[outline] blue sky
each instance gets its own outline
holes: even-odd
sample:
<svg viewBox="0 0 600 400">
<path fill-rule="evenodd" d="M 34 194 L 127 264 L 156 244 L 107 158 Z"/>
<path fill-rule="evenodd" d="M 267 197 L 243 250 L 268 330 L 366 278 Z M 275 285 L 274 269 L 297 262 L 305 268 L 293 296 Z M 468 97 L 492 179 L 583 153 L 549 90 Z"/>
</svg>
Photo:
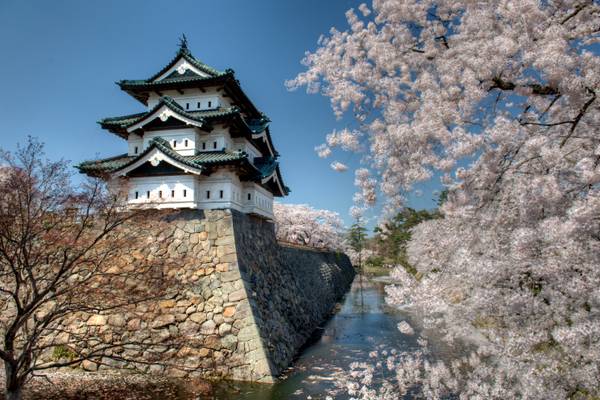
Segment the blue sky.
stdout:
<svg viewBox="0 0 600 400">
<path fill-rule="evenodd" d="M 101 2 L 75 1 L 39 1 L 1 0 L 0 5 L 0 74 L 2 78 L 0 147 L 11 151 L 29 135 L 39 137 L 46 145 L 47 155 L 52 159 L 65 158 L 75 164 L 83 160 L 116 155 L 126 151 L 125 141 L 100 128 L 95 122 L 101 118 L 143 111 L 143 105 L 121 91 L 114 82 L 121 79 L 145 79 L 162 68 L 174 56 L 180 34 L 186 33 L 192 53 L 199 59 L 219 69 L 233 68 L 243 88 L 259 109 L 271 118 L 271 134 L 280 154 L 283 177 L 293 193 L 282 201 L 290 203 L 308 203 L 315 207 L 337 211 L 351 224 L 348 210 L 352 204 L 353 174 L 333 172 L 328 165 L 335 159 L 356 166 L 359 156 L 342 152 L 337 158 L 319 159 L 313 150 L 332 129 L 344 127 L 343 123 L 334 119 L 327 99 L 319 95 L 307 95 L 304 91 L 288 92 L 283 83 L 304 69 L 300 63 L 305 51 L 315 49 L 318 36 L 333 27 L 346 28 L 344 12 L 361 1 L 339 0 L 240 0 L 196 1 L 180 0 L 176 2 L 105 0 Z M 428 184 L 421 198 L 411 198 L 409 204 L 417 208 L 432 208 L 430 189 L 437 185 Z"/>
</svg>

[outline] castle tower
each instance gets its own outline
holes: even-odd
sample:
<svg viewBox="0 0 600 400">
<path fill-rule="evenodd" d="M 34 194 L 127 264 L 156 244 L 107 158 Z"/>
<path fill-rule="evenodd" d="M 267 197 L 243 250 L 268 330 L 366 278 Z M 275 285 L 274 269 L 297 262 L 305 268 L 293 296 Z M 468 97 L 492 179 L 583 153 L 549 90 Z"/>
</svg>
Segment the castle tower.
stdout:
<svg viewBox="0 0 600 400">
<path fill-rule="evenodd" d="M 273 215 L 273 198 L 287 195 L 290 191 L 283 182 L 277 160 L 278 154 L 273 145 L 268 127 L 270 120 L 258 110 L 242 90 L 233 70 L 218 71 L 195 58 L 189 50 L 184 35 L 176 55 L 166 66 L 150 78 L 143 80 L 124 80 L 117 82 L 120 88 L 148 107 L 145 112 L 99 120 L 101 127 L 128 141 L 128 153 L 111 158 L 84 162 L 76 167 L 83 173 L 104 178 L 108 181 L 127 180 L 128 202 L 131 206 L 143 206 L 157 208 L 232 209 L 270 219 Z"/>
</svg>

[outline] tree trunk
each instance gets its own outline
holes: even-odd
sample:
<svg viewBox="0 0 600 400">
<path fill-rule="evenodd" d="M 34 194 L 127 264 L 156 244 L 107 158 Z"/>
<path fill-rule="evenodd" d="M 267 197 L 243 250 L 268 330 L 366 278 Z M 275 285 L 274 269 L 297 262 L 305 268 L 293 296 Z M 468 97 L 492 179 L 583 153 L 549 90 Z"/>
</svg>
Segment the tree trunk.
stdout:
<svg viewBox="0 0 600 400">
<path fill-rule="evenodd" d="M 5 377 L 6 384 L 5 393 L 5 400 L 22 400 L 22 386 L 19 381 L 17 371 L 11 363 L 5 362 L 4 367 L 6 376 Z"/>
<path fill-rule="evenodd" d="M 7 389 L 5 395 L 6 400 L 21 400 L 22 398 L 22 392 L 21 387 L 17 387 L 16 389 L 12 390 Z"/>
</svg>

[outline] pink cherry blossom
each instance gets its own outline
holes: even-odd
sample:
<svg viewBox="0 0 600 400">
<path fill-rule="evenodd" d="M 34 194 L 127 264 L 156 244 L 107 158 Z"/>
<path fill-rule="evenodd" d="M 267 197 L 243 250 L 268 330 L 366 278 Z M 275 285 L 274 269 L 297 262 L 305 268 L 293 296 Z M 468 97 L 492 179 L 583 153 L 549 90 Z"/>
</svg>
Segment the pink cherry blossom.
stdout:
<svg viewBox="0 0 600 400">
<path fill-rule="evenodd" d="M 401 283 L 387 290 L 390 303 L 411 307 L 422 317 L 423 329 L 437 331 L 450 345 L 465 344 L 472 350 L 459 359 L 430 362 L 424 353 L 400 354 L 393 361 L 396 379 L 375 389 L 364 382 L 375 373 L 369 366 L 356 366 L 357 378 L 346 383 L 356 399 L 396 398 L 417 386 L 424 398 L 441 398 L 453 392 L 463 398 L 499 399 L 514 398 L 546 399 L 591 398 L 600 396 L 600 206 L 600 58 L 600 4 L 590 0 L 537 1 L 529 0 L 468 1 L 464 0 L 377 0 L 347 12 L 348 29 L 332 29 L 303 60 L 306 70 L 286 84 L 291 89 L 302 87 L 329 97 L 336 117 L 355 116 L 355 125 L 326 136 L 327 148 L 361 153 L 363 165 L 356 170 L 356 212 L 382 201 L 387 214 L 397 213 L 414 185 L 440 175 L 450 194 L 442 209 L 445 218 L 425 222 L 416 228 L 408 248 L 409 261 L 418 271 L 417 278 L 398 267 L 394 275 Z"/>
</svg>

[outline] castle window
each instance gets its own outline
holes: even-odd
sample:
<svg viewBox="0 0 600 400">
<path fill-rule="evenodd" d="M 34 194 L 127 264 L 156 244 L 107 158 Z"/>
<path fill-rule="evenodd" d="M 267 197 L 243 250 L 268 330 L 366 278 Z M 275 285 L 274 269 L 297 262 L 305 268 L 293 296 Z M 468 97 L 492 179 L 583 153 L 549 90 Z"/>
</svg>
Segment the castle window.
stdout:
<svg viewBox="0 0 600 400">
<path fill-rule="evenodd" d="M 222 199 L 224 195 L 224 194 L 223 190 L 220 190 L 220 198 Z"/>
<path fill-rule="evenodd" d="M 187 195 L 187 190 L 184 189 L 183 192 L 183 197 L 186 197 Z"/>
<path fill-rule="evenodd" d="M 247 196 L 248 201 L 252 200 L 251 199 L 251 193 L 248 193 Z"/>
<path fill-rule="evenodd" d="M 162 191 L 159 191 L 159 198 L 162 198 Z"/>
<path fill-rule="evenodd" d="M 134 149 L 134 154 L 138 154 L 138 146 L 135 146 Z"/>
<path fill-rule="evenodd" d="M 217 141 L 213 142 L 213 149 L 216 149 L 217 147 L 217 142 L 215 142 Z"/>
<path fill-rule="evenodd" d="M 188 147 L 188 141 L 187 138 L 184 142 L 184 147 Z"/>
<path fill-rule="evenodd" d="M 136 191 L 135 194 L 135 199 L 138 199 L 139 197 L 139 192 Z"/>
<path fill-rule="evenodd" d="M 197 102 L 197 108 L 200 109 L 201 107 L 201 102 Z"/>
<path fill-rule="evenodd" d="M 190 104 L 191 103 L 186 103 L 186 110 L 189 110 Z"/>
<path fill-rule="evenodd" d="M 206 142 L 203 142 L 202 145 L 202 149 L 205 150 L 206 148 Z"/>
<path fill-rule="evenodd" d="M 210 199 L 210 191 L 206 191 L 206 198 L 209 199 Z"/>
<path fill-rule="evenodd" d="M 177 143 L 176 140 L 173 140 L 173 148 L 175 148 Z"/>
<path fill-rule="evenodd" d="M 212 106 L 212 102 L 210 101 L 208 101 L 208 108 L 211 108 Z"/>
<path fill-rule="evenodd" d="M 150 191 L 147 191 L 147 198 L 150 199 Z"/>
<path fill-rule="evenodd" d="M 172 190 L 171 193 L 171 197 L 174 198 L 175 196 L 175 190 Z"/>
</svg>

